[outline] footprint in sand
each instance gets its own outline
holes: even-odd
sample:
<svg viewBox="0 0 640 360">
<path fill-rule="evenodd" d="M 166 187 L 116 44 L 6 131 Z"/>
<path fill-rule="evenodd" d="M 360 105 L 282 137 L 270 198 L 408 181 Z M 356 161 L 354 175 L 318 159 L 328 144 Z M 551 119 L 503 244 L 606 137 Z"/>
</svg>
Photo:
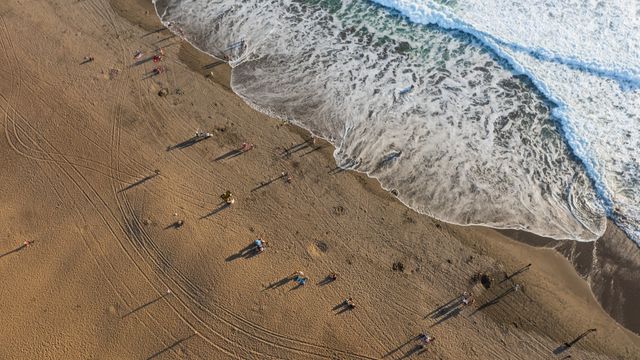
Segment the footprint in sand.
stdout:
<svg viewBox="0 0 640 360">
<path fill-rule="evenodd" d="M 307 249 L 308 254 L 313 257 L 318 257 L 327 252 L 329 247 L 328 246 L 325 242 L 321 241 L 318 240 L 313 243 L 308 244 Z"/>
</svg>

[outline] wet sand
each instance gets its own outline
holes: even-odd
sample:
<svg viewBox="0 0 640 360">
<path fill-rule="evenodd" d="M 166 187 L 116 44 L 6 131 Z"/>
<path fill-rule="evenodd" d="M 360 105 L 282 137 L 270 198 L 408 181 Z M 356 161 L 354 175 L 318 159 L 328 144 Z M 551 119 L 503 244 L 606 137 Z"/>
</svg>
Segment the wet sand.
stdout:
<svg viewBox="0 0 640 360">
<path fill-rule="evenodd" d="M 637 245 L 622 232 L 615 224 L 608 222 L 605 234 L 595 242 L 558 241 L 519 231 L 504 230 L 499 232 L 511 238 L 536 247 L 543 247 L 555 249 L 569 260 L 581 277 L 585 279 L 600 304 L 612 317 L 629 329 L 640 334 L 640 288 L 638 284 L 640 280 L 640 250 Z"/>
<path fill-rule="evenodd" d="M 516 359 L 561 358 L 571 355 L 573 359 L 639 358 L 640 338 L 609 317 L 569 262 L 555 250 L 529 247 L 491 229 L 448 225 L 410 211 L 366 176 L 336 169 L 330 146 L 322 141 L 311 143 L 306 132 L 253 111 L 228 89 L 229 70 L 162 29 L 149 3 L 140 1 L 60 1 L 10 0 L 0 3 L 0 113 L 3 124 L 0 205 L 3 233 L 0 239 L 0 316 L 1 358 L 122 358 L 297 359 L 503 358 Z M 164 73 L 153 76 L 150 56 L 159 47 L 165 48 Z M 270 242 L 264 253 L 241 252 L 258 236 Z M 438 340 L 419 351 L 415 337 L 425 331 Z M 591 327 L 598 329 L 567 350 L 561 346 Z M 463 291 L 473 292 L 476 302 L 465 307 L 456 300 Z M 308 282 L 298 288 L 288 275 L 303 270 Z M 198 128 L 213 133 L 209 139 L 188 142 Z M 237 201 L 228 208 L 219 196 L 229 189 Z M 257 146 L 244 154 L 235 152 L 243 141 Z M 492 281 L 487 290 L 476 277 L 483 274 Z M 340 304 L 351 296 L 357 306 L 350 310 Z M 138 48 L 146 53 L 139 64 L 132 56 Z M 520 274 L 504 279 L 530 262 L 533 266 Z M 336 282 L 323 281 L 332 270 L 338 274 Z M 95 60 L 80 65 L 86 55 Z M 35 243 L 21 248 L 24 239 Z M 293 177 L 288 183 L 282 171 Z M 607 273 L 619 271 L 607 265 Z"/>
</svg>

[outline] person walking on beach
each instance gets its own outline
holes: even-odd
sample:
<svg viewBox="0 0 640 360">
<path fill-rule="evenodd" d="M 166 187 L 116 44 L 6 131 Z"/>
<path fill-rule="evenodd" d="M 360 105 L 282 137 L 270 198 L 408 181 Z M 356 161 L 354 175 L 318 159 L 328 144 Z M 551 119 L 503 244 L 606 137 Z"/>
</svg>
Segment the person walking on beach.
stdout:
<svg viewBox="0 0 640 360">
<path fill-rule="evenodd" d="M 160 66 L 156 67 L 155 66 L 152 70 L 152 74 L 154 75 L 158 75 L 164 72 L 164 67 Z"/>
<path fill-rule="evenodd" d="M 298 279 L 304 278 L 304 273 L 301 271 L 297 271 L 290 275 L 290 276 L 294 281 L 298 281 L 296 280 Z"/>
<path fill-rule="evenodd" d="M 462 302 L 463 306 L 466 306 L 474 303 L 475 299 L 474 300 L 473 295 L 468 293 L 469 292 L 464 292 L 463 295 Z"/>
<path fill-rule="evenodd" d="M 235 200 L 232 195 L 232 193 L 228 190 L 220 197 L 223 199 L 227 205 L 232 205 L 235 201 Z"/>
<path fill-rule="evenodd" d="M 255 145 L 251 143 L 247 143 L 245 142 L 241 144 L 240 149 L 241 152 L 246 152 L 253 149 L 255 146 Z"/>
<path fill-rule="evenodd" d="M 301 271 L 295 271 L 291 276 L 292 280 L 294 280 L 298 285 L 299 286 L 305 285 L 308 278 L 305 277 L 303 272 Z"/>
<path fill-rule="evenodd" d="M 564 345 L 567 348 L 569 348 L 586 336 L 590 333 L 592 332 L 596 332 L 598 330 L 594 328 L 587 330 L 581 334 L 576 338 L 573 340 L 569 342 L 565 342 Z"/>
<path fill-rule="evenodd" d="M 353 297 L 349 297 L 349 298 L 345 300 L 345 302 L 346 306 L 350 309 L 354 309 L 356 306 L 352 298 Z"/>
<path fill-rule="evenodd" d="M 422 333 L 418 335 L 417 338 L 423 345 L 427 345 L 435 340 L 435 337 L 427 334 L 426 333 Z"/>
<path fill-rule="evenodd" d="M 262 252 L 264 251 L 268 241 L 260 239 L 256 239 L 255 241 L 254 239 L 255 250 L 258 252 Z"/>
</svg>

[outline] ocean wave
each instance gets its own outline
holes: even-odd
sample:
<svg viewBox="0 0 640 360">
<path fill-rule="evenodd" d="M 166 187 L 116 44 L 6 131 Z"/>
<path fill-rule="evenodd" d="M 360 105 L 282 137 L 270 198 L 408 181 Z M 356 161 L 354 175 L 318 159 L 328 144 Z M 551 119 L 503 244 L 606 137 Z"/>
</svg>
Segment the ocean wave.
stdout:
<svg viewBox="0 0 640 360">
<path fill-rule="evenodd" d="M 639 78 L 637 41 L 640 24 L 634 17 L 625 21 L 627 29 L 605 39 L 605 43 L 613 43 L 614 49 L 601 49 L 603 29 L 598 27 L 592 28 L 590 34 L 592 38 L 581 42 L 579 48 L 566 45 L 566 39 L 578 39 L 593 16 L 585 4 L 575 4 L 570 11 L 572 4 L 551 5 L 534 1 L 518 4 L 519 10 L 510 9 L 514 2 L 497 2 L 490 4 L 471 0 L 456 2 L 454 10 L 431 1 L 391 0 L 371 0 L 399 12 L 415 23 L 436 25 L 440 27 L 463 32 L 473 36 L 511 65 L 516 72 L 527 76 L 544 95 L 557 106 L 553 110 L 553 115 L 559 122 L 567 143 L 586 169 L 610 217 L 626 230 L 629 235 L 640 244 L 640 208 L 636 205 L 640 197 L 640 191 L 627 189 L 631 183 L 636 183 L 640 175 L 637 158 L 631 152 L 633 148 L 620 135 L 617 141 L 611 136 L 605 136 L 607 143 L 600 142 L 600 134 L 611 132 L 612 128 L 604 124 L 612 121 L 625 125 L 613 129 L 616 135 L 640 134 L 640 127 L 636 124 L 628 124 L 623 118 L 637 116 Z M 574 104 L 594 81 L 598 83 L 597 88 L 606 90 L 595 96 L 615 100 L 605 103 L 588 98 L 580 105 Z M 558 16 L 557 24 L 542 23 L 535 15 L 554 12 L 578 12 L 581 16 Z M 621 12 L 615 5 L 597 2 L 596 7 L 609 14 L 608 20 L 613 21 L 612 9 L 617 9 L 621 15 L 631 16 L 639 12 L 628 8 Z M 611 109 L 611 113 L 606 116 L 611 120 L 605 121 L 588 116 L 599 106 Z M 590 133 L 579 131 L 577 124 L 586 120 L 601 126 Z M 576 86 L 572 89 L 562 90 L 555 84 L 557 77 Z M 627 111 L 617 117 L 614 108 L 624 107 Z M 568 55 L 567 49 L 579 53 L 585 58 Z M 593 105 L 584 107 L 585 113 L 576 110 L 589 101 Z M 607 150 L 615 152 L 615 159 L 602 153 Z M 610 81 L 617 83 L 618 89 L 608 86 Z M 620 169 L 611 169 L 611 165 L 617 163 Z M 619 188 L 627 188 L 622 197 Z M 622 6 L 635 6 L 628 3 L 618 3 Z M 540 30 L 549 27 L 557 31 Z M 622 103 L 614 103 L 620 99 L 627 100 Z M 572 30 L 558 31 L 560 27 L 568 29 Z M 584 22 L 577 24 L 575 17 Z M 459 16 L 468 16 L 468 21 Z M 548 6 L 555 6 L 552 12 Z"/>
<path fill-rule="evenodd" d="M 380 5 L 399 12 L 413 22 L 421 24 L 433 24 L 449 30 L 458 30 L 474 36 L 499 55 L 510 61 L 515 70 L 524 74 L 526 73 L 524 66 L 514 61 L 504 49 L 525 53 L 530 56 L 542 61 L 557 63 L 584 72 L 589 72 L 600 77 L 609 79 L 618 82 L 622 87 L 640 87 L 640 70 L 635 63 L 620 64 L 616 62 L 603 62 L 596 58 L 582 58 L 563 53 L 559 53 L 535 43 L 528 45 L 523 44 L 523 38 L 516 39 L 521 42 L 515 42 L 508 38 L 503 38 L 480 29 L 458 17 L 444 6 L 431 1 L 417 0 L 369 0 Z M 555 34 L 554 40 L 558 39 L 563 34 Z M 517 27 L 518 23 L 514 23 L 512 28 Z M 482 2 L 484 7 L 487 2 Z"/>
<path fill-rule="evenodd" d="M 162 19 L 175 23 L 196 46 L 219 57 L 228 56 L 233 69 L 232 88 L 254 108 L 297 123 L 336 145 L 335 156 L 338 163 L 377 178 L 386 189 L 397 189 L 400 200 L 419 211 L 449 222 L 528 230 L 545 236 L 591 241 L 603 233 L 605 209 L 632 233 L 637 219 L 633 202 L 639 194 L 628 184 L 638 177 L 626 172 L 606 172 L 607 167 L 638 168 L 626 155 L 617 159 L 602 154 L 609 148 L 621 152 L 634 143 L 615 140 L 628 123 L 611 121 L 604 123 L 581 115 L 590 111 L 600 117 L 609 110 L 608 120 L 622 118 L 626 108 L 612 110 L 607 103 L 614 96 L 624 101 L 633 100 L 634 89 L 621 88 L 615 77 L 630 77 L 618 70 L 527 43 L 489 33 L 455 17 L 453 11 L 436 13 L 437 22 L 420 19 L 416 10 L 409 22 L 364 1 L 249 1 L 241 3 L 222 0 L 216 2 L 165 0 Z M 585 90 L 570 86 L 568 76 L 592 87 Z M 586 100 L 599 96 L 596 106 Z M 457 30 L 469 34 L 472 38 L 457 35 Z M 525 74 L 531 81 L 524 81 L 518 74 Z M 436 28 L 414 24 L 437 24 Z M 375 0 L 379 4 L 399 2 Z"/>
</svg>

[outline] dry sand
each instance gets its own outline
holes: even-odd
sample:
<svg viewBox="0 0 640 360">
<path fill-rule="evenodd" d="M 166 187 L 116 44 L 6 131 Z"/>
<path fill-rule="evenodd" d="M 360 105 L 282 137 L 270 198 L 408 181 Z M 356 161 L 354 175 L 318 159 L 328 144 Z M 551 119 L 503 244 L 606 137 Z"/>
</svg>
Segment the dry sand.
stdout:
<svg viewBox="0 0 640 360">
<path fill-rule="evenodd" d="M 0 179 L 0 323 L 0 359 L 118 359 L 175 358 L 232 359 L 397 359 L 406 357 L 450 359 L 561 359 L 640 358 L 640 338 L 608 317 L 570 263 L 555 250 L 526 246 L 490 229 L 447 225 L 410 211 L 366 176 L 335 170 L 331 147 L 321 142 L 283 156 L 283 150 L 306 141 L 306 133 L 249 109 L 228 87 L 229 71 L 223 66 L 206 67 L 214 62 L 161 28 L 149 3 L 136 1 L 62 0 L 5 0 L 0 3 L 0 117 L 2 124 Z M 475 304 L 436 319 L 430 313 L 467 289 L 477 295 Z M 136 48 L 150 55 L 159 45 L 165 49 L 165 74 L 145 78 L 154 65 L 149 61 L 133 66 Z M 248 258 L 234 256 L 258 236 L 270 241 L 266 252 Z M 190 138 L 198 128 L 214 133 L 211 138 L 180 148 L 168 148 Z M 425 331 L 438 338 L 420 354 L 415 352 L 415 335 Z M 556 356 L 553 350 L 591 327 L 598 330 Z M 278 281 L 301 269 L 310 279 L 304 287 Z M 220 158 L 247 140 L 258 147 L 239 156 Z M 496 279 L 489 290 L 470 280 L 477 273 L 488 273 Z M 232 207 L 220 208 L 220 193 L 230 189 L 238 200 Z M 358 307 L 345 312 L 333 308 L 351 295 Z M 504 275 L 532 262 L 532 269 L 501 283 Z M 318 284 L 332 270 L 340 275 L 335 283 Z M 291 184 L 280 178 L 263 187 L 259 186 L 285 172 L 293 176 Z M 186 223 L 178 229 L 169 226 L 180 218 Z M 162 87 L 170 90 L 168 97 L 157 96 Z M 18 248 L 24 240 L 35 241 L 30 247 Z M 519 291 L 507 292 L 515 283 L 522 285 Z M 80 66 L 85 55 L 96 59 Z M 404 269 L 391 269 L 399 261 Z M 202 75 L 213 70 L 213 79 Z"/>
</svg>

